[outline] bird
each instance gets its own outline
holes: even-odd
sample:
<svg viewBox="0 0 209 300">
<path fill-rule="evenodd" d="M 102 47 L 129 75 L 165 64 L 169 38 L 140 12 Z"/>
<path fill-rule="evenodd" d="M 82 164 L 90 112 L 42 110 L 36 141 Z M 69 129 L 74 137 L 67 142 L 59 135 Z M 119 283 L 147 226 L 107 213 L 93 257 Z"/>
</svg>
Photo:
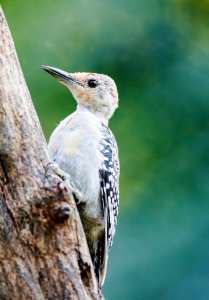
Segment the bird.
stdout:
<svg viewBox="0 0 209 300">
<path fill-rule="evenodd" d="M 48 66 L 41 66 L 44 70 L 57 79 L 69 89 L 77 103 L 77 110 L 60 122 L 53 132 L 49 140 L 48 147 L 49 154 L 53 163 L 58 165 L 60 169 L 67 173 L 70 179 L 71 189 L 75 197 L 77 206 L 83 226 L 96 277 L 100 287 L 102 287 L 105 281 L 109 251 L 112 245 L 115 233 L 118 215 L 119 197 L 119 180 L 120 170 L 117 141 L 108 126 L 108 122 L 118 106 L 118 93 L 116 85 L 113 79 L 106 75 L 86 72 L 69 73 L 60 69 Z"/>
</svg>

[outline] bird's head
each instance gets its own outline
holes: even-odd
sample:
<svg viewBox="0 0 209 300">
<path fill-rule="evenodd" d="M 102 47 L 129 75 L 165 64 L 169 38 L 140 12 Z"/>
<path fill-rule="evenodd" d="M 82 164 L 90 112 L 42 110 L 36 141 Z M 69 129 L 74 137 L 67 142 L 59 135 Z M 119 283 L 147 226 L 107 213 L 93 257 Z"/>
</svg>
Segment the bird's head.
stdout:
<svg viewBox="0 0 209 300">
<path fill-rule="evenodd" d="M 68 88 L 71 92 L 77 102 L 79 107 L 86 109 L 100 117 L 100 118 L 108 121 L 113 114 L 115 110 L 118 106 L 118 95 L 117 88 L 115 84 L 114 80 L 107 76 L 102 74 L 90 73 L 69 73 L 56 68 L 47 66 L 41 67 L 50 74 L 56 78 Z"/>
</svg>

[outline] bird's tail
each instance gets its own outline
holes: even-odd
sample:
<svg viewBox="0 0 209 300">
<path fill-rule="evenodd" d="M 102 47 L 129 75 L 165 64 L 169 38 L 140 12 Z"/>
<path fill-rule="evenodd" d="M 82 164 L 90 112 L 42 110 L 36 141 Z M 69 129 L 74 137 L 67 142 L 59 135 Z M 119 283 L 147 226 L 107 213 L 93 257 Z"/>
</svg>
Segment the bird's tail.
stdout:
<svg viewBox="0 0 209 300">
<path fill-rule="evenodd" d="M 107 267 L 108 253 L 106 243 L 107 240 L 105 236 L 105 232 L 104 232 L 101 237 L 98 241 L 95 251 L 92 256 L 92 260 L 96 277 L 100 288 L 103 286 L 105 280 Z"/>
</svg>

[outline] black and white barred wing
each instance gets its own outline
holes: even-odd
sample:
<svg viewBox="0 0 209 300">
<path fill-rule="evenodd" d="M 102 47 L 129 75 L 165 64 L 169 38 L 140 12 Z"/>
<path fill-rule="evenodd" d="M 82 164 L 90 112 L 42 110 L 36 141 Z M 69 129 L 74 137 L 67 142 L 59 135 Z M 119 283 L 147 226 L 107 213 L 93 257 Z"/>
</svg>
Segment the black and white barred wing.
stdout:
<svg viewBox="0 0 209 300">
<path fill-rule="evenodd" d="M 102 143 L 102 149 L 101 151 L 103 155 L 104 159 L 103 167 L 100 171 L 101 189 L 101 195 L 104 215 L 105 223 L 105 231 L 107 247 L 107 250 L 110 250 L 113 242 L 113 238 L 115 234 L 115 230 L 117 222 L 118 211 L 119 201 L 119 166 L 118 151 L 117 144 L 113 135 L 111 131 L 103 124 L 104 136 Z"/>
</svg>

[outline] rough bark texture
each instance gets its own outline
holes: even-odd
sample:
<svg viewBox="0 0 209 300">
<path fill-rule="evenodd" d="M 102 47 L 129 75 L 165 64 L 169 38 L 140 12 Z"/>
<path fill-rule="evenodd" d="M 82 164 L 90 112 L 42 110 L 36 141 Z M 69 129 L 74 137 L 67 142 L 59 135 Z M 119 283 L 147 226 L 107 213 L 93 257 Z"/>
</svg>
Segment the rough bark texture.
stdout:
<svg viewBox="0 0 209 300">
<path fill-rule="evenodd" d="M 19 299 L 24 300 L 35 299 L 39 300 L 46 299 L 101 299 L 102 297 L 98 289 L 85 237 L 78 213 L 71 192 L 66 188 L 61 188 L 62 179 L 52 174 L 46 176 L 45 167 L 49 161 L 46 144 L 37 116 L 20 67 L 13 42 L 3 13 L 0 7 L 0 299 Z"/>
</svg>

